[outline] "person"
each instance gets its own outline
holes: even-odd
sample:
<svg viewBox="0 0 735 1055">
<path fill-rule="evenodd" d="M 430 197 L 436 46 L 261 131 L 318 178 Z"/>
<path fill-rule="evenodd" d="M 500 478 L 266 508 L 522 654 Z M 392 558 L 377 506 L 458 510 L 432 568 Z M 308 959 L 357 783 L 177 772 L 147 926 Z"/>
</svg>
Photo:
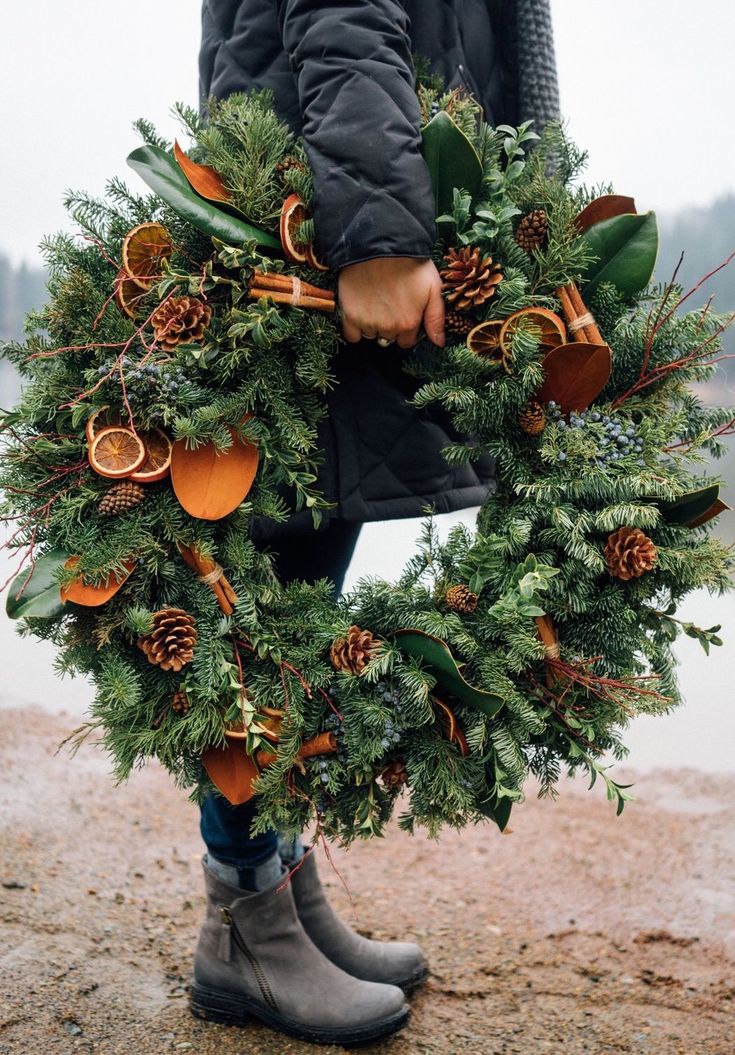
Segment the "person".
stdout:
<svg viewBox="0 0 735 1055">
<path fill-rule="evenodd" d="M 401 350 L 415 347 L 422 329 L 434 345 L 445 345 L 441 278 L 431 258 L 435 235 L 433 197 L 428 170 L 422 158 L 413 56 L 420 55 L 450 88 L 465 87 L 480 101 L 491 124 L 535 119 L 537 129 L 559 112 L 548 0 L 204 0 L 200 65 L 202 101 L 252 89 L 271 89 L 278 112 L 304 139 L 315 182 L 314 216 L 318 254 L 338 273 L 338 296 L 344 340 L 335 368 L 338 384 L 329 398 L 329 415 L 320 441 L 326 455 L 320 485 L 334 506 L 324 528 L 313 532 L 307 513 L 294 515 L 283 530 L 256 524 L 256 537 L 276 551 L 281 580 L 329 578 L 339 592 L 363 522 L 420 516 L 428 506 L 443 513 L 480 504 L 492 483 L 492 465 L 486 458 L 471 466 L 449 467 L 440 453 L 455 437 L 446 419 L 407 405 L 413 388 L 401 365 Z M 405 997 L 428 973 L 420 948 L 410 943 L 380 943 L 357 935 L 334 914 L 320 884 L 313 856 L 298 841 L 287 844 L 274 832 L 250 836 L 255 801 L 236 807 L 216 794 L 205 799 L 201 812 L 207 911 L 196 954 L 192 1009 L 199 1016 L 238 1024 L 253 1016 L 288 1034 L 310 1041 L 343 1044 L 377 1039 L 404 1026 L 409 1015 Z"/>
</svg>

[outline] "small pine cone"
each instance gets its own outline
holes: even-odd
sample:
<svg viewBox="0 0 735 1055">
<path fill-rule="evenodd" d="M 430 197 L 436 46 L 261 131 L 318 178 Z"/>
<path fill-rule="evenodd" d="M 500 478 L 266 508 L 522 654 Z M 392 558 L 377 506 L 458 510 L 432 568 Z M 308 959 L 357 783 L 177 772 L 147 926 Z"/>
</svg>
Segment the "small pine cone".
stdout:
<svg viewBox="0 0 735 1055">
<path fill-rule="evenodd" d="M 476 610 L 479 600 L 478 596 L 464 584 L 460 584 L 452 586 L 448 589 L 445 595 L 445 601 L 447 605 L 451 610 L 460 614 L 471 614 Z"/>
<path fill-rule="evenodd" d="M 548 217 L 543 209 L 537 209 L 522 218 L 515 232 L 515 239 L 520 248 L 530 255 L 534 249 L 539 248 L 545 243 L 548 231 Z"/>
<path fill-rule="evenodd" d="M 138 645 L 146 655 L 150 663 L 158 665 L 164 670 L 178 672 L 191 661 L 198 636 L 193 617 L 182 609 L 170 608 L 156 612 L 153 617 L 153 628 L 150 634 L 138 639 Z"/>
<path fill-rule="evenodd" d="M 190 702 L 185 690 L 179 689 L 173 695 L 171 703 L 171 708 L 174 712 L 183 716 L 189 712 L 190 706 Z"/>
<path fill-rule="evenodd" d="M 304 163 L 292 155 L 286 155 L 281 161 L 276 164 L 276 172 L 282 180 L 284 176 L 290 169 L 296 169 L 304 172 L 305 168 Z"/>
<path fill-rule="evenodd" d="M 545 430 L 547 423 L 547 418 L 543 405 L 535 401 L 528 403 L 521 413 L 519 421 L 522 430 L 531 436 L 538 436 Z"/>
<path fill-rule="evenodd" d="M 99 512 L 105 516 L 116 516 L 124 513 L 134 508 L 144 501 L 146 494 L 144 487 L 134 482 L 125 480 L 111 486 L 99 503 Z"/>
<path fill-rule="evenodd" d="M 483 257 L 479 248 L 463 247 L 458 250 L 451 248 L 444 259 L 447 266 L 441 272 L 445 298 L 454 311 L 462 312 L 479 307 L 492 297 L 504 276 L 499 265 L 494 263 L 491 257 Z"/>
<path fill-rule="evenodd" d="M 381 650 L 381 643 L 369 630 L 365 630 L 353 625 L 345 637 L 335 640 L 330 649 L 330 658 L 335 669 L 357 675 L 361 673 L 370 661 Z"/>
<path fill-rule="evenodd" d="M 445 326 L 446 330 L 449 334 L 464 338 L 468 335 L 475 325 L 475 320 L 468 316 L 457 311 L 448 310 L 445 315 Z"/>
<path fill-rule="evenodd" d="M 657 560 L 657 552 L 655 544 L 638 528 L 622 527 L 609 536 L 604 552 L 605 559 L 611 575 L 624 581 L 639 577 L 653 568 Z"/>
<path fill-rule="evenodd" d="M 184 343 L 199 343 L 204 339 L 205 331 L 211 320 L 212 310 L 209 305 L 194 297 L 184 296 L 171 298 L 163 302 L 152 316 L 151 323 L 156 341 L 163 349 L 170 351 Z"/>
<path fill-rule="evenodd" d="M 386 787 L 396 789 L 403 787 L 408 783 L 408 774 L 404 760 L 396 760 L 388 765 L 382 772 L 380 776 L 382 782 Z"/>
</svg>

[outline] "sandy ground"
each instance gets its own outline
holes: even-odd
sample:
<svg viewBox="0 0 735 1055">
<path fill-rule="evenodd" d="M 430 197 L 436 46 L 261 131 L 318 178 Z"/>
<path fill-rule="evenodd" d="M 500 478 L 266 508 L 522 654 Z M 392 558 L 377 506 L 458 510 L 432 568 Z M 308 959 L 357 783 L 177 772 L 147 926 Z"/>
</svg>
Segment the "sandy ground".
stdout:
<svg viewBox="0 0 735 1055">
<path fill-rule="evenodd" d="M 414 1001 L 411 1027 L 389 1042 L 366 1050 L 384 1055 L 542 1055 L 730 1055 L 735 1052 L 735 890 L 734 777 L 660 771 L 640 778 L 634 802 L 618 820 L 600 792 L 567 782 L 559 803 L 531 800 L 517 811 L 511 835 L 501 836 L 490 827 L 445 836 L 439 844 L 393 832 L 387 839 L 334 855 L 359 911 L 356 927 L 375 937 L 414 937 L 424 945 L 432 965 L 431 980 Z M 2 916 L 0 1042 L 1 1055 L 72 1053 L 131 1055 L 192 1051 L 200 1055 L 307 1055 L 320 1049 L 288 1040 L 263 1027 L 227 1028 L 192 1019 L 186 1006 L 190 961 L 203 905 L 196 812 L 161 771 L 151 766 L 122 788 L 112 788 L 104 756 L 90 746 L 71 761 L 54 750 L 73 725 L 73 719 L 26 709 L 4 711 L 0 741 L 3 858 L 0 870 Z M 347 893 L 322 856 L 320 870 L 340 911 L 355 919 Z"/>
</svg>

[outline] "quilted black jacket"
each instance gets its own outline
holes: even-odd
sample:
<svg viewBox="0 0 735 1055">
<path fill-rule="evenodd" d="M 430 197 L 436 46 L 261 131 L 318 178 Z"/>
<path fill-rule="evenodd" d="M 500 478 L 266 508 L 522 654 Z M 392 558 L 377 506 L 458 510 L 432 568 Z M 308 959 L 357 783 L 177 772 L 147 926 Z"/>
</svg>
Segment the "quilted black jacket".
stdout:
<svg viewBox="0 0 735 1055">
<path fill-rule="evenodd" d="M 304 137 L 315 176 L 315 225 L 318 250 L 334 269 L 378 256 L 429 257 L 434 239 L 433 201 L 428 173 L 420 152 L 419 114 L 414 89 L 412 54 L 424 56 L 451 87 L 465 84 L 483 104 L 489 121 L 513 123 L 533 116 L 539 125 L 557 114 L 558 105 L 548 0 L 203 0 L 200 70 L 202 100 L 254 88 L 271 88 L 280 115 Z M 447 421 L 405 405 L 413 387 L 400 369 L 399 351 L 366 344 L 345 348 L 336 367 L 340 383 L 331 398 L 329 422 L 322 437 L 327 454 L 322 484 L 341 518 L 360 521 L 417 516 L 427 504 L 442 512 L 479 504 L 486 495 L 493 471 L 489 461 L 450 470 L 439 453 L 454 436 Z"/>
</svg>

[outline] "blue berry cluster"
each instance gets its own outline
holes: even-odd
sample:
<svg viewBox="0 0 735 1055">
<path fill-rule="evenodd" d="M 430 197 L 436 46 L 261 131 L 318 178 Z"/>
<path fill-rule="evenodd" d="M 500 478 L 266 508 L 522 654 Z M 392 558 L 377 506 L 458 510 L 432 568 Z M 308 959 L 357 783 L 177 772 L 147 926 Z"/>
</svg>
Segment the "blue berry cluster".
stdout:
<svg viewBox="0 0 735 1055">
<path fill-rule="evenodd" d="M 377 692 L 382 700 L 390 706 L 397 720 L 401 718 L 402 707 L 400 695 L 396 689 L 390 686 L 385 682 L 379 682 L 376 687 Z M 385 750 L 389 750 L 400 742 L 401 734 L 394 720 L 389 718 L 385 723 L 380 746 Z"/>
<path fill-rule="evenodd" d="M 644 440 L 638 433 L 635 425 L 608 414 L 593 409 L 580 412 L 571 412 L 567 421 L 556 403 L 552 400 L 547 406 L 547 413 L 549 420 L 555 423 L 558 428 L 573 430 L 586 429 L 595 435 L 597 447 L 595 461 L 598 467 L 603 468 L 626 457 L 635 456 L 637 464 L 642 466 L 646 464 L 642 455 Z M 567 455 L 562 450 L 557 456 L 559 461 L 566 461 Z M 589 426 L 595 426 L 593 431 Z"/>
<path fill-rule="evenodd" d="M 143 364 L 125 355 L 122 360 L 127 395 L 133 406 L 145 414 L 152 425 L 160 424 L 176 409 L 180 389 L 187 379 L 183 369 L 168 362 L 163 363 L 152 361 Z M 98 376 L 104 376 L 113 371 L 107 383 L 115 386 L 120 391 L 122 387 L 119 369 L 113 369 L 114 363 L 108 362 L 98 367 Z"/>
</svg>

